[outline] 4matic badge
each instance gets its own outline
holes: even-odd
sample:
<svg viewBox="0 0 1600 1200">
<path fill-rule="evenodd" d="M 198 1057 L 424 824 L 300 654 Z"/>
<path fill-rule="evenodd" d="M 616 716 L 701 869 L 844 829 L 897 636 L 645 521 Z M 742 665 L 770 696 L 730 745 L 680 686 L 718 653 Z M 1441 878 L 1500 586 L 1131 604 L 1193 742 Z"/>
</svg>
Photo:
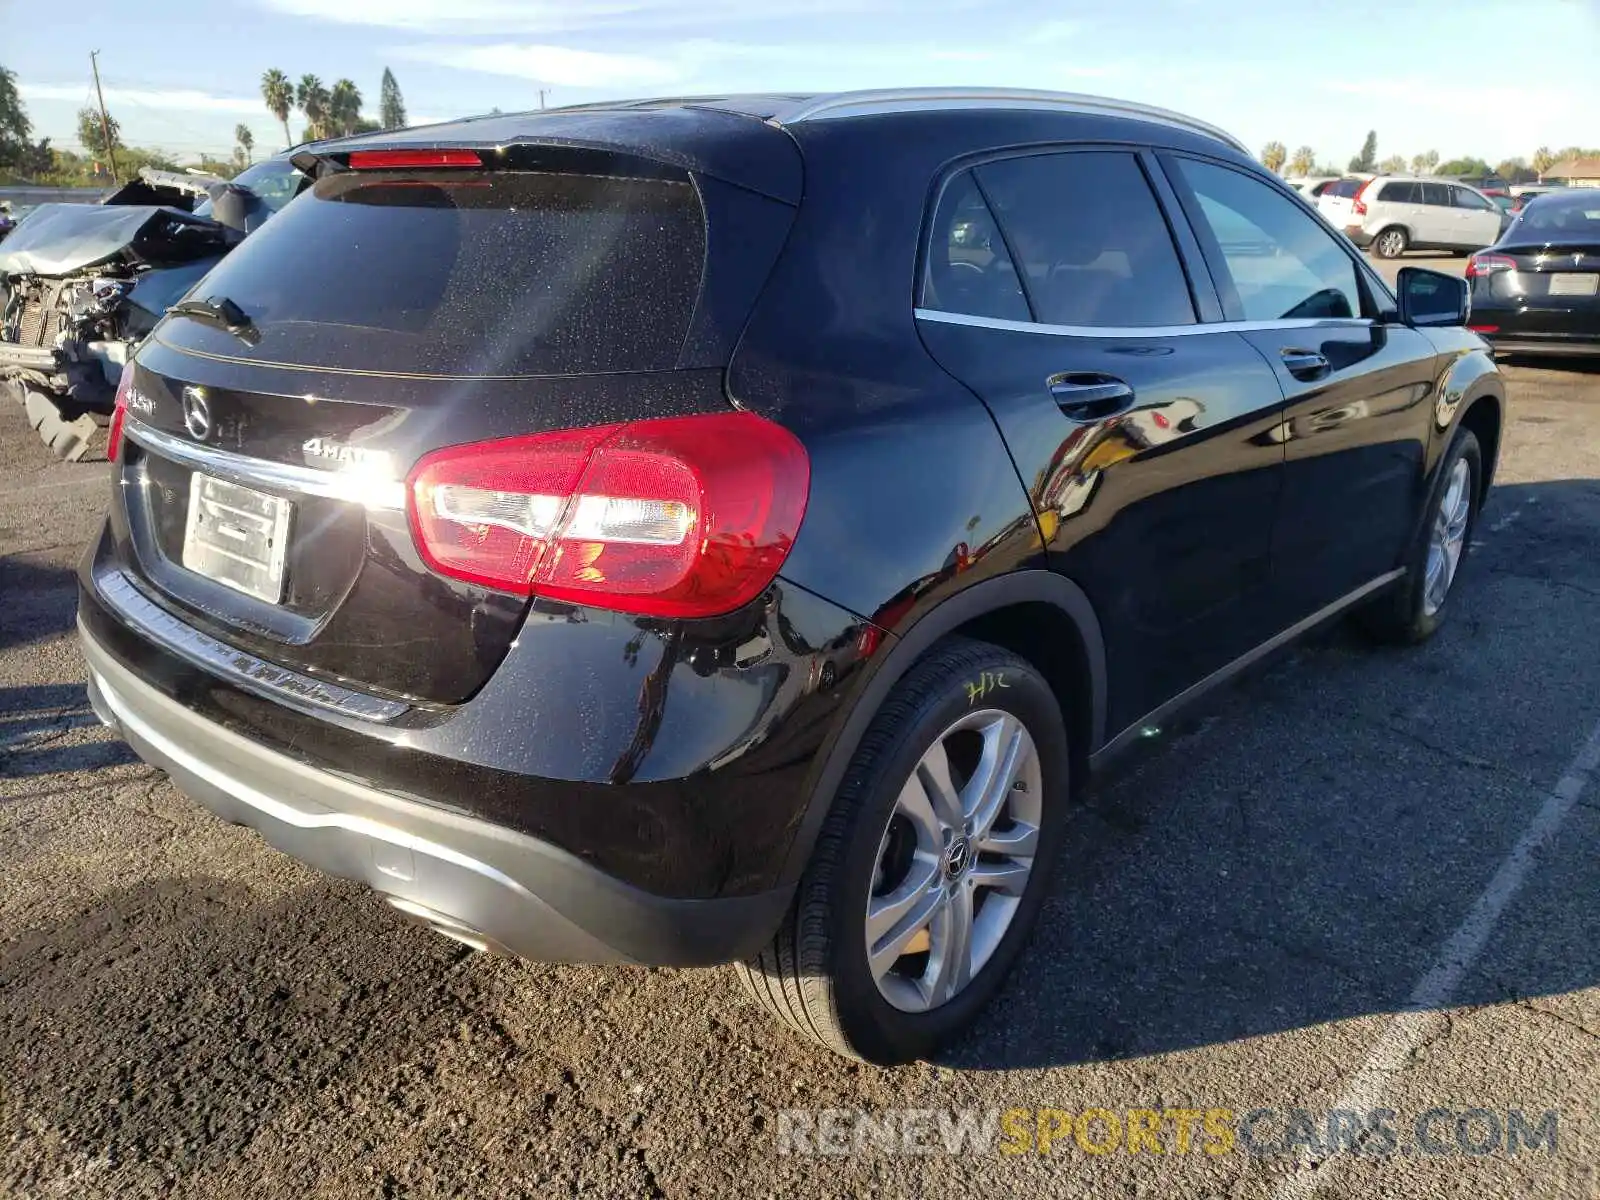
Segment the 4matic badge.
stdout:
<svg viewBox="0 0 1600 1200">
<path fill-rule="evenodd" d="M 386 476 L 391 472 L 391 462 L 389 454 L 385 451 L 351 446 L 328 437 L 317 437 L 305 441 L 301 447 L 306 458 L 358 469 L 364 474 L 380 474 Z"/>
</svg>

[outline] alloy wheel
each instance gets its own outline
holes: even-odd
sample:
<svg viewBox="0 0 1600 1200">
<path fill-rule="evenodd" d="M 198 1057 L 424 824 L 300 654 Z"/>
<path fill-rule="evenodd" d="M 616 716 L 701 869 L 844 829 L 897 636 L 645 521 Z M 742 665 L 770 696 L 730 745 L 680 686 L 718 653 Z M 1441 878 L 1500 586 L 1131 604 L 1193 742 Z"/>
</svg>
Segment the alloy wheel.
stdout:
<svg viewBox="0 0 1600 1200">
<path fill-rule="evenodd" d="M 1040 759 L 1029 731 L 1017 717 L 995 708 L 970 712 L 948 727 L 931 745 L 903 784 L 880 842 L 874 878 L 864 917 L 869 970 L 882 996 L 898 1010 L 920 1013 L 943 1005 L 960 993 L 995 953 L 1021 903 L 1037 854 L 1043 799 Z"/>
<path fill-rule="evenodd" d="M 1380 256 L 1390 258 L 1397 257 L 1403 252 L 1405 243 L 1402 235 L 1393 230 L 1382 235 L 1379 239 L 1379 250 Z"/>
<path fill-rule="evenodd" d="M 1457 459 L 1453 466 L 1430 534 L 1423 597 L 1424 614 L 1431 617 L 1441 609 L 1452 585 L 1462 556 L 1471 510 L 1471 471 L 1466 459 Z"/>
</svg>

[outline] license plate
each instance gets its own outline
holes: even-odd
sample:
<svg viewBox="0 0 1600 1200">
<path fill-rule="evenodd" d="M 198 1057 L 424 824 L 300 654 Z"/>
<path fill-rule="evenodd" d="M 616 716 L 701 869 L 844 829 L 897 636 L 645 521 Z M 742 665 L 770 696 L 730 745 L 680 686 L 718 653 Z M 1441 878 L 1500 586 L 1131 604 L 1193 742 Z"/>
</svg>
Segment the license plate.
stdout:
<svg viewBox="0 0 1600 1200">
<path fill-rule="evenodd" d="M 197 472 L 192 474 L 182 560 L 185 568 L 268 603 L 278 603 L 283 596 L 288 539 L 293 509 L 291 501 Z"/>
<path fill-rule="evenodd" d="M 1584 273 L 1559 273 L 1549 276 L 1549 295 L 1592 296 L 1597 295 L 1597 287 L 1600 287 L 1600 274 Z"/>
</svg>

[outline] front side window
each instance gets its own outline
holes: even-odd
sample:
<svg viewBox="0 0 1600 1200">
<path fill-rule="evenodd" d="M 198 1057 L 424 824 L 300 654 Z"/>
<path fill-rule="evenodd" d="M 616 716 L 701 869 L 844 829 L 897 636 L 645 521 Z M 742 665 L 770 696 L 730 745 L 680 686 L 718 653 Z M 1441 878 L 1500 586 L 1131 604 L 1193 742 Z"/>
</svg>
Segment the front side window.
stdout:
<svg viewBox="0 0 1600 1200">
<path fill-rule="evenodd" d="M 1324 226 L 1285 197 L 1263 183 L 1237 171 L 1191 159 L 1177 159 L 1179 170 L 1194 194 L 1232 284 L 1243 320 L 1268 320 L 1354 317 L 1361 313 L 1361 297 L 1354 263 Z"/>
<path fill-rule="evenodd" d="M 974 169 L 1013 254 L 1038 322 L 1083 327 L 1151 327 L 1194 324 L 1195 313 L 1187 282 L 1170 231 L 1136 157 L 1132 153 L 1095 151 L 1048 154 L 1001 160 Z"/>
<path fill-rule="evenodd" d="M 920 303 L 923 308 L 972 316 L 1029 322 L 1031 315 L 1013 264 L 991 213 L 970 174 L 964 171 L 947 185 L 936 210 L 925 268 Z"/>
<path fill-rule="evenodd" d="M 1456 207 L 1481 211 L 1493 210 L 1494 206 L 1491 201 L 1466 187 L 1456 186 L 1451 189 L 1454 201 Z"/>
</svg>

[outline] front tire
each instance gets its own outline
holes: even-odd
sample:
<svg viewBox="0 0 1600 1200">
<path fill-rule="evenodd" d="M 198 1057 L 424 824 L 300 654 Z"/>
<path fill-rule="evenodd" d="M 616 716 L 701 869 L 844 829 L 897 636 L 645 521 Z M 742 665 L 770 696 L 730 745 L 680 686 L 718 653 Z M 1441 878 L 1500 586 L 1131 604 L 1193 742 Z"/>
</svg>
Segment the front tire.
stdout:
<svg viewBox="0 0 1600 1200">
<path fill-rule="evenodd" d="M 847 1056 L 890 1065 L 927 1057 L 971 1023 L 995 995 L 1028 937 L 1048 889 L 1050 868 L 1067 819 L 1069 752 L 1065 723 L 1050 685 L 1028 661 L 990 644 L 955 637 L 939 644 L 896 685 L 870 725 L 839 789 L 788 914 L 768 947 L 736 968 L 750 996 L 798 1034 Z"/>
<path fill-rule="evenodd" d="M 1409 236 L 1403 228 L 1391 227 L 1380 232 L 1373 242 L 1373 251 L 1379 257 L 1389 259 L 1399 258 L 1404 254 L 1409 246 Z"/>
<path fill-rule="evenodd" d="M 1427 640 L 1438 630 L 1448 610 L 1448 603 L 1468 551 L 1478 515 L 1482 490 L 1483 468 L 1481 448 L 1472 430 L 1461 428 L 1442 462 L 1420 533 L 1407 561 L 1407 575 L 1398 587 L 1358 614 L 1363 627 L 1378 640 L 1398 644 L 1415 644 Z"/>
</svg>

